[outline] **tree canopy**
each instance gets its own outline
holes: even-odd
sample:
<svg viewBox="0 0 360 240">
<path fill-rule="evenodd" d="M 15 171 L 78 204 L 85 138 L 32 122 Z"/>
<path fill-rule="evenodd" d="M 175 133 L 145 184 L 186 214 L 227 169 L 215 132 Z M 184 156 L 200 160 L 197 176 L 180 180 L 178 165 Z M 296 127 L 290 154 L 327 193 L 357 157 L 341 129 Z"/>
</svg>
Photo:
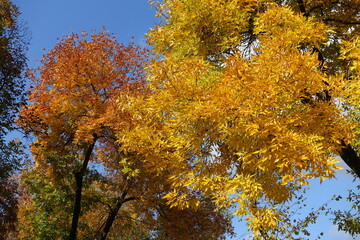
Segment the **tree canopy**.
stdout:
<svg viewBox="0 0 360 240">
<path fill-rule="evenodd" d="M 325 0 L 165 0 L 150 2 L 156 7 L 161 22 L 147 34 L 151 50 L 132 44 L 126 46 L 118 43 L 115 36 L 106 32 L 73 34 L 60 39 L 54 48 L 45 54 L 38 68 L 29 71 L 28 77 L 32 80 L 28 103 L 22 108 L 17 124 L 36 138 L 30 148 L 34 161 L 22 171 L 23 194 L 19 214 L 19 239 L 223 239 L 232 233 L 230 210 L 247 221 L 255 239 L 280 239 L 274 232 L 279 228 L 287 239 L 296 239 L 299 229 L 293 232 L 286 230 L 289 212 L 284 206 L 295 200 L 312 179 L 324 180 L 335 177 L 341 158 L 359 179 L 360 175 L 359 138 L 360 91 L 358 86 L 360 66 L 360 2 L 356 0 L 329 1 Z M 334 220 L 342 229 L 354 234 L 359 233 L 358 208 L 354 206 L 353 211 L 336 212 Z M 358 206 L 358 193 L 350 192 L 348 199 Z M 310 217 L 300 226 L 305 226 L 315 218 Z"/>
<path fill-rule="evenodd" d="M 359 14 L 359 1 L 260 1 L 246 0 L 232 1 L 210 0 L 203 1 L 185 0 L 156 2 L 159 13 L 164 19 L 164 24 L 149 32 L 149 41 L 161 58 L 148 66 L 148 81 L 154 93 L 142 105 L 142 122 L 151 119 L 153 123 L 141 124 L 139 128 L 122 135 L 128 138 L 124 147 L 142 152 L 149 161 L 153 161 L 161 172 L 164 166 L 172 165 L 171 180 L 176 189 L 165 197 L 172 206 L 187 207 L 188 195 L 195 191 L 200 191 L 209 196 L 220 207 L 238 206 L 237 215 L 246 217 L 250 228 L 256 233 L 265 233 L 275 228 L 283 216 L 277 209 L 277 205 L 291 200 L 300 188 L 312 178 L 324 179 L 333 177 L 338 167 L 336 157 L 340 156 L 359 177 L 359 158 L 357 154 L 357 102 Z"/>
<path fill-rule="evenodd" d="M 192 237 L 212 239 L 217 239 L 231 230 L 229 221 L 230 217 L 224 212 L 214 212 L 215 205 L 202 194 L 194 193 L 192 197 L 204 207 L 200 210 L 186 209 L 170 209 L 162 197 L 171 187 L 167 180 L 170 169 L 158 174 L 153 174 L 151 167 L 136 151 L 127 152 L 122 149 L 122 138 L 118 133 L 138 127 L 127 108 L 135 97 L 147 98 L 151 91 L 145 86 L 143 67 L 151 58 L 147 50 L 132 44 L 125 46 L 118 43 L 113 35 L 106 32 L 90 34 L 71 35 L 64 38 L 43 58 L 40 67 L 30 72 L 33 87 L 29 96 L 29 104 L 22 109 L 18 124 L 37 138 L 30 148 L 36 164 L 23 172 L 23 180 L 29 192 L 22 201 L 26 207 L 20 213 L 22 228 L 20 234 L 21 239 L 87 239 L 104 239 L 109 235 L 113 240 L 120 236 L 130 235 L 133 230 L 136 234 L 155 235 L 157 239 L 188 239 Z M 215 223 L 213 228 L 205 227 Z"/>
<path fill-rule="evenodd" d="M 0 3 L 0 190 L 0 232 L 4 235 L 0 237 L 1 240 L 8 233 L 15 229 L 16 216 L 18 197 L 17 182 L 13 178 L 13 174 L 20 168 L 21 143 L 17 140 L 9 140 L 8 133 L 15 129 L 14 121 L 18 113 L 20 106 L 24 101 L 24 84 L 23 75 L 26 64 L 25 52 L 27 47 L 27 37 L 25 29 L 23 29 L 18 20 L 19 13 L 17 8 L 11 1 L 1 0 Z"/>
</svg>

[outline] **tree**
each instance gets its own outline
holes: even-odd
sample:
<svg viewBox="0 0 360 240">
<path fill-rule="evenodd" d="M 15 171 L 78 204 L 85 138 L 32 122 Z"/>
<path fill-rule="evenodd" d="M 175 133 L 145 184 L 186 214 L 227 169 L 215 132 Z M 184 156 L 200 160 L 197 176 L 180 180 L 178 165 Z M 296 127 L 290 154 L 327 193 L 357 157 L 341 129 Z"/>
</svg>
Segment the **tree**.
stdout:
<svg viewBox="0 0 360 240">
<path fill-rule="evenodd" d="M 202 192 L 220 207 L 237 206 L 236 214 L 247 218 L 251 230 L 267 239 L 265 232 L 271 232 L 284 217 L 282 212 L 277 210 L 277 206 L 291 200 L 310 178 L 330 179 L 339 168 L 335 157 L 339 155 L 356 174 L 360 176 L 360 161 L 355 145 L 357 118 L 353 111 L 358 105 L 357 83 L 359 20 L 359 2 L 350 0 L 338 1 L 270 1 L 240 0 L 229 1 L 215 0 L 196 1 L 192 0 L 166 1 L 154 3 L 165 20 L 163 24 L 149 32 L 149 41 L 160 58 L 148 67 L 148 78 L 153 94 L 143 102 L 139 101 L 133 110 L 133 122 L 139 122 L 138 127 L 120 135 L 125 137 L 123 148 L 143 154 L 147 162 L 152 163 L 154 172 L 161 172 L 164 166 L 172 166 L 170 177 L 176 189 L 164 196 L 170 205 L 186 208 L 193 192 Z M 347 39 L 350 43 L 343 45 Z"/>
<path fill-rule="evenodd" d="M 192 197 L 199 210 L 185 209 L 176 211 L 165 206 L 163 197 L 172 187 L 168 182 L 169 168 L 158 174 L 153 174 L 151 167 L 144 160 L 143 156 L 135 151 L 129 152 L 122 149 L 122 136 L 116 134 L 139 127 L 131 119 L 137 118 L 128 111 L 136 100 L 146 98 L 152 93 L 145 85 L 143 66 L 152 59 L 147 50 L 132 44 L 125 46 L 118 43 L 113 35 L 104 32 L 97 34 L 73 34 L 62 39 L 42 60 L 40 67 L 31 71 L 29 76 L 32 82 L 28 105 L 22 108 L 18 124 L 26 131 L 33 134 L 36 140 L 30 145 L 35 164 L 24 171 L 23 176 L 24 185 L 29 193 L 23 200 L 25 207 L 21 210 L 20 239 L 78 239 L 117 239 L 136 232 L 140 238 L 162 233 L 161 239 L 185 239 L 191 232 L 209 239 L 217 239 L 231 232 L 230 217 L 222 212 L 214 212 L 214 205 L 200 193 L 194 193 Z M 175 219 L 175 214 L 181 217 L 173 223 L 167 223 L 168 219 Z M 209 228 L 210 223 L 215 227 Z M 72 222 L 68 223 L 70 217 Z"/>
<path fill-rule="evenodd" d="M 5 0 L 1 0 L 0 3 L 0 190 L 0 232 L 3 233 L 0 237 L 1 240 L 8 233 L 14 230 L 16 219 L 18 196 L 17 184 L 12 176 L 20 168 L 21 152 L 21 145 L 19 141 L 15 140 L 8 140 L 7 134 L 15 129 L 14 124 L 14 120 L 17 115 L 20 106 L 24 101 L 24 88 L 23 73 L 26 66 L 26 60 L 25 53 L 27 46 L 27 42 L 26 33 L 20 25 L 18 21 L 19 12 L 17 7 L 11 1 Z"/>
<path fill-rule="evenodd" d="M 103 138 L 109 138 L 106 117 L 115 101 L 115 96 L 129 92 L 141 92 L 142 79 L 140 70 L 143 50 L 132 45 L 126 47 L 117 43 L 115 39 L 108 34 L 104 33 L 98 35 L 94 34 L 91 41 L 86 40 L 87 34 L 79 36 L 75 34 L 68 37 L 59 42 L 55 48 L 46 55 L 42 61 L 43 67 L 30 73 L 30 78 L 33 82 L 33 88 L 29 97 L 30 104 L 22 110 L 19 123 L 27 131 L 32 133 L 37 139 L 31 148 L 36 164 L 35 168 L 44 169 L 54 180 L 64 178 L 64 174 L 72 174 L 70 184 L 76 185 L 73 189 L 75 192 L 72 216 L 72 222 L 69 239 L 75 239 L 76 237 L 81 208 L 84 180 L 87 174 L 89 162 L 95 158 L 94 153 L 97 144 L 101 144 Z M 40 77 L 36 76 L 36 71 L 40 72 Z"/>
</svg>

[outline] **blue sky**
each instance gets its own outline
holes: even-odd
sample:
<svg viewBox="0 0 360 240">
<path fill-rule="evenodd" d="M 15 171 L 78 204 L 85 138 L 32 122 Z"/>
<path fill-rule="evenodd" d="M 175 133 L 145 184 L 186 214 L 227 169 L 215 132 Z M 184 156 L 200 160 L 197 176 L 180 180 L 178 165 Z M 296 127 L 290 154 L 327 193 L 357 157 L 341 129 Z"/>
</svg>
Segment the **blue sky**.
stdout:
<svg viewBox="0 0 360 240">
<path fill-rule="evenodd" d="M 334 195 L 340 195 L 346 198 L 348 189 L 354 189 L 359 183 L 353 182 L 353 177 L 346 172 L 347 167 L 342 162 L 338 164 L 344 168 L 338 172 L 336 178 L 332 179 L 326 180 L 321 183 L 317 178 L 310 181 L 310 186 L 305 195 L 306 199 L 303 203 L 307 206 L 300 211 L 299 211 L 295 218 L 300 218 L 305 217 L 310 212 L 312 208 L 316 210 L 324 204 L 327 203 L 329 207 L 335 210 L 350 209 L 350 204 L 343 199 L 337 202 L 331 200 Z M 330 216 L 326 216 L 323 214 L 318 217 L 317 223 L 309 226 L 308 231 L 311 233 L 310 240 L 316 239 L 322 231 L 324 234 L 321 239 L 326 240 L 350 240 L 354 239 L 350 235 L 342 231 L 338 231 L 337 226 L 333 225 Z M 246 236 L 246 228 L 244 222 L 240 222 L 235 217 L 234 221 L 235 231 L 239 236 L 234 239 L 239 240 L 243 239 L 242 235 Z M 354 240 L 360 240 L 360 236 L 359 236 Z"/>
<path fill-rule="evenodd" d="M 118 34 L 118 40 L 122 43 L 127 43 L 133 41 L 138 44 L 144 44 L 146 31 L 155 26 L 157 21 L 154 16 L 155 12 L 145 0 L 36 0 L 12 0 L 19 8 L 22 13 L 21 17 L 31 33 L 32 38 L 28 53 L 29 63 L 29 67 L 36 67 L 35 61 L 40 60 L 42 55 L 56 44 L 57 40 L 63 36 L 72 33 L 79 33 L 84 30 L 87 31 L 96 30 L 101 31 L 101 27 L 105 26 L 109 32 Z M 338 194 L 346 195 L 346 191 L 347 187 L 355 186 L 352 182 L 352 177 L 347 174 L 343 169 L 338 174 L 337 179 L 326 181 L 320 185 L 318 180 L 312 182 L 312 186 L 309 192 L 307 206 L 316 208 L 329 200 L 333 195 Z M 332 225 L 328 217 L 321 217 L 316 225 L 310 227 L 311 233 L 315 234 L 313 238 L 322 231 L 325 236 L 321 239 L 330 240 L 348 240 L 353 239 L 342 232 L 338 232 L 336 226 Z M 239 223 L 235 218 L 236 231 L 240 237 L 245 231 L 244 223 Z M 334 208 L 343 208 L 347 206 L 342 202 L 331 203 Z"/>
<path fill-rule="evenodd" d="M 150 28 L 154 26 L 157 20 L 154 18 L 155 10 L 151 8 L 146 0 L 44 0 L 14 0 L 13 2 L 18 5 L 22 13 L 21 17 L 31 32 L 32 39 L 28 54 L 30 66 L 34 66 L 33 64 L 35 60 L 39 60 L 44 53 L 43 49 L 51 49 L 62 36 L 72 33 L 79 33 L 84 30 L 87 31 L 96 30 L 101 31 L 102 26 L 105 26 L 109 32 L 118 34 L 118 41 L 124 43 L 128 43 L 134 36 L 134 42 L 138 44 L 143 44 L 145 38 L 145 34 Z"/>
</svg>

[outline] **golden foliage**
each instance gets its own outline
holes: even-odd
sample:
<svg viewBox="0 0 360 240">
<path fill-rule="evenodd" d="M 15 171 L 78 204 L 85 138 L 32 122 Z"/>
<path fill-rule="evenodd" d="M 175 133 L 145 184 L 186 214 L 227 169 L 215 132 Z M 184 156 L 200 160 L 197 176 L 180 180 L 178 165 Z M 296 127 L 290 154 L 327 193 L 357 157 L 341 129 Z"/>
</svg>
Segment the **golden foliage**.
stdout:
<svg viewBox="0 0 360 240">
<path fill-rule="evenodd" d="M 300 187 L 308 184 L 308 179 L 315 178 L 325 179 L 333 177 L 338 167 L 335 157 L 341 149 L 341 141 L 351 143 L 354 136 L 349 118 L 340 103 L 346 94 L 343 74 L 329 75 L 323 69 L 323 64 L 313 50 L 319 48 L 327 42 L 333 30 L 315 16 L 307 16 L 294 10 L 290 5 L 278 5 L 270 1 L 210 1 L 174 0 L 157 5 L 166 22 L 149 33 L 149 41 L 163 57 L 148 66 L 148 78 L 153 94 L 147 99 L 134 99 L 128 109 L 134 112 L 132 121 L 138 126 L 128 132 L 119 133 L 124 143 L 123 148 L 128 151 L 136 151 L 143 155 L 146 163 L 156 175 L 170 168 L 169 179 L 174 190 L 163 197 L 171 206 L 183 209 L 198 205 L 190 199 L 191 193 L 199 191 L 212 198 L 219 208 L 237 206 L 237 215 L 246 215 L 251 229 L 256 233 L 273 229 L 281 218 L 281 213 L 277 212 L 275 205 L 289 201 Z M 246 49 L 241 43 L 250 25 L 256 38 L 250 55 L 244 56 L 241 52 Z M 218 61 L 213 62 L 215 54 Z"/>
</svg>

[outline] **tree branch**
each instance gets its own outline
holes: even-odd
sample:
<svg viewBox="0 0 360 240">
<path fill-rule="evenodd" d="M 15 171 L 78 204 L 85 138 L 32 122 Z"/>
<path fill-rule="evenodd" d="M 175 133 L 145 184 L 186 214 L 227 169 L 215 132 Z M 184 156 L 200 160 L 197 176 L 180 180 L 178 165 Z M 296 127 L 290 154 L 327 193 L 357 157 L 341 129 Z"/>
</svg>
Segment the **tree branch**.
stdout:
<svg viewBox="0 0 360 240">
<path fill-rule="evenodd" d="M 114 208 L 110 211 L 106 221 L 105 226 L 103 230 L 99 239 L 100 240 L 105 240 L 109 232 L 112 225 L 115 220 L 116 216 L 118 213 L 123 204 L 129 201 L 137 199 L 134 197 L 130 197 L 126 198 L 127 192 L 128 191 L 124 191 L 122 195 L 118 200 Z"/>
<path fill-rule="evenodd" d="M 338 19 L 330 18 L 327 18 L 323 19 L 323 22 L 334 22 L 346 25 L 360 25 L 360 21 L 347 21 Z"/>
<path fill-rule="evenodd" d="M 305 4 L 303 0 L 297 0 L 297 3 L 300 10 L 300 12 L 304 14 L 304 16 L 308 17 L 308 13 L 306 11 Z"/>
<path fill-rule="evenodd" d="M 84 152 L 85 157 L 81 167 L 80 171 L 74 173 L 76 182 L 75 198 L 74 202 L 74 206 L 72 220 L 71 228 L 69 236 L 69 240 L 76 240 L 77 234 L 77 230 L 81 209 L 82 188 L 83 186 L 83 179 L 89 162 L 93 151 L 97 140 L 97 136 L 96 135 L 92 136 L 94 137 L 93 141 L 89 146 Z"/>
<path fill-rule="evenodd" d="M 341 144 L 342 148 L 340 152 L 340 155 L 344 162 L 354 171 L 356 175 L 360 178 L 360 158 L 357 154 L 355 150 L 352 148 L 350 144 L 344 144 L 346 143 L 342 140 Z"/>
</svg>

